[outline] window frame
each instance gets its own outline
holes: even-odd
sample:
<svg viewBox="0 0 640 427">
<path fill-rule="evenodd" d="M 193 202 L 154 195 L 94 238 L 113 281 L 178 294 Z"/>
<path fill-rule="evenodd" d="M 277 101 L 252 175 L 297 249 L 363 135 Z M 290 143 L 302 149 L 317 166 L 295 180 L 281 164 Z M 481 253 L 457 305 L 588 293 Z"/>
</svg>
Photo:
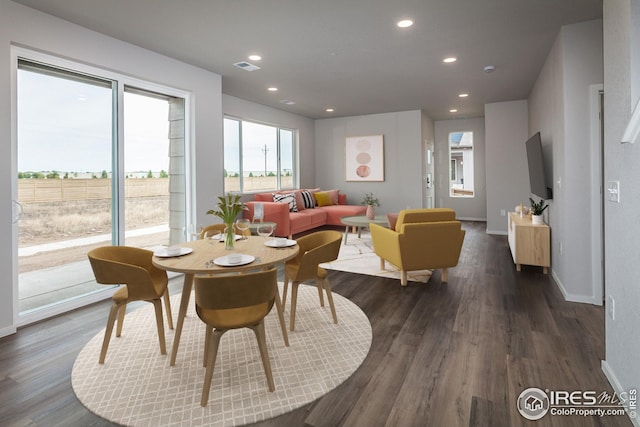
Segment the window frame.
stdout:
<svg viewBox="0 0 640 427">
<path fill-rule="evenodd" d="M 264 192 L 287 190 L 292 190 L 298 187 L 299 180 L 297 164 L 298 150 L 298 130 L 296 129 L 269 123 L 246 119 L 231 115 L 224 114 L 223 119 L 223 189 L 225 193 L 230 192 L 242 194 L 254 194 Z M 245 190 L 245 182 L 243 158 L 243 123 L 249 123 L 274 128 L 276 137 L 277 163 L 276 168 L 276 184 L 275 188 L 268 188 L 256 190 Z M 238 190 L 230 190 L 226 188 L 226 183 L 224 178 L 225 170 L 228 174 L 227 166 L 224 160 L 227 147 L 226 142 L 227 135 L 224 133 L 226 128 L 225 124 L 226 120 L 238 122 L 238 150 L 239 172 Z M 291 173 L 292 179 L 291 186 L 283 186 L 282 181 L 283 176 L 282 161 L 282 131 L 291 132 Z"/>
<path fill-rule="evenodd" d="M 460 199 L 466 199 L 475 198 L 476 194 L 475 187 L 475 144 L 474 146 L 475 132 L 472 130 L 459 130 L 449 132 L 447 136 L 447 140 L 449 163 L 449 183 L 448 196 L 452 198 Z M 454 185 L 460 177 L 463 181 L 465 177 L 464 168 L 462 161 L 465 160 L 464 152 L 470 149 L 472 162 L 471 173 L 473 180 L 472 188 L 469 190 L 472 194 L 454 194 Z M 451 134 L 459 134 L 471 134 L 471 147 L 464 146 L 459 149 L 459 151 L 462 155 L 460 157 L 460 166 L 456 157 L 454 159 L 451 140 Z M 459 167 L 462 167 L 461 171 L 457 171 Z M 462 188 L 463 192 L 466 189 Z"/>
<path fill-rule="evenodd" d="M 191 123 L 192 113 L 191 109 L 192 101 L 191 92 L 165 85 L 137 78 L 115 71 L 84 63 L 78 60 L 69 59 L 15 45 L 10 48 L 11 60 L 11 79 L 12 83 L 11 106 L 12 115 L 11 124 L 12 131 L 11 144 L 12 149 L 11 172 L 11 198 L 18 201 L 17 132 L 17 108 L 17 89 L 18 61 L 23 61 L 40 64 L 51 68 L 54 73 L 56 69 L 74 74 L 80 79 L 84 75 L 92 79 L 112 82 L 113 103 L 112 162 L 112 171 L 114 175 L 122 173 L 122 177 L 118 176 L 112 188 L 112 204 L 114 217 L 112 223 L 112 244 L 124 242 L 125 233 L 124 218 L 124 96 L 125 87 L 136 88 L 149 93 L 156 93 L 184 99 L 184 111 L 185 123 Z M 13 297 L 13 305 L 17 325 L 22 326 L 109 298 L 112 292 L 107 287 L 103 290 L 56 304 L 28 313 L 19 313 L 19 282 L 17 249 L 18 245 L 17 224 L 14 224 L 12 235 L 12 247 L 14 252 Z M 193 214 L 193 204 L 195 200 L 193 176 L 193 158 L 192 130 L 190 126 L 184 130 L 184 152 L 185 219 L 187 223 Z"/>
</svg>

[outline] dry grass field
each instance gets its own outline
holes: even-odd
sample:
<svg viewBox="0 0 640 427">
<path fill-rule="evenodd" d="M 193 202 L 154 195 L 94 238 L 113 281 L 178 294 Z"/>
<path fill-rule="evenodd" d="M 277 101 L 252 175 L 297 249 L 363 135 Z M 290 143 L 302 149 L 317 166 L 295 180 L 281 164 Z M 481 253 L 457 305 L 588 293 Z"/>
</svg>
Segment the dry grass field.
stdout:
<svg viewBox="0 0 640 427">
<path fill-rule="evenodd" d="M 19 247 L 25 247 L 111 233 L 111 203 L 109 199 L 76 201 L 28 203 L 23 204 L 24 212 L 19 224 Z M 127 230 L 150 227 L 169 223 L 169 196 L 126 198 L 125 217 Z M 106 244 L 102 243 L 80 246 L 39 253 L 29 256 L 19 257 L 19 272 L 23 273 L 40 269 L 61 265 L 86 259 L 87 252 L 93 248 Z M 126 245 L 146 247 L 162 243 L 168 236 L 156 233 L 127 239 Z"/>
<path fill-rule="evenodd" d="M 23 247 L 102 234 L 110 233 L 112 221 L 111 200 L 107 199 L 98 200 L 64 201 L 53 202 L 24 203 L 24 212 L 19 224 L 19 246 Z M 128 230 L 164 224 L 169 222 L 169 196 L 161 196 L 130 198 L 126 198 L 125 215 L 126 226 Z"/>
</svg>

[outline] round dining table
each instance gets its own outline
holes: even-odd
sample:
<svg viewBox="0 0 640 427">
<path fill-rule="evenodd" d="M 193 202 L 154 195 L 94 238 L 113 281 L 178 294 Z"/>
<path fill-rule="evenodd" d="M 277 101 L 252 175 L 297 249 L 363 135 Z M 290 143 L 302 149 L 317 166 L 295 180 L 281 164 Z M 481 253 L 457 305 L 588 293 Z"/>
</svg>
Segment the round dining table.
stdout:
<svg viewBox="0 0 640 427">
<path fill-rule="evenodd" d="M 299 247 L 291 241 L 287 241 L 287 246 L 271 246 L 274 241 L 256 236 L 250 236 L 235 242 L 234 249 L 229 250 L 225 249 L 225 244 L 217 239 L 202 239 L 184 243 L 178 245 L 183 255 L 170 256 L 163 251 L 163 256 L 153 255 L 153 264 L 160 269 L 184 274 L 184 279 L 178 318 L 175 331 L 170 361 L 170 367 L 175 365 L 181 333 L 191 294 L 194 276 L 199 275 L 213 275 L 245 272 L 258 269 L 268 269 L 293 258 L 299 253 Z M 276 292 L 275 304 L 285 344 L 289 346 L 287 330 L 284 319 L 283 309 L 280 294 Z M 243 262 L 232 264 L 227 260 L 227 256 L 234 253 L 243 255 Z M 246 261 L 252 257 L 251 263 Z"/>
</svg>

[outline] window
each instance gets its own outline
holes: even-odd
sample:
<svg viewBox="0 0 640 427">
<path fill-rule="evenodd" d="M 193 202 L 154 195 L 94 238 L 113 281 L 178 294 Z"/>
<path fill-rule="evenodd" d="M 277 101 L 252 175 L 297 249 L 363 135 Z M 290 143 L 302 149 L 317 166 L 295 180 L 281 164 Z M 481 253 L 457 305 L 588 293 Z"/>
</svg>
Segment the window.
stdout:
<svg viewBox="0 0 640 427">
<path fill-rule="evenodd" d="M 295 132 L 291 130 L 229 117 L 224 117 L 224 186 L 225 192 L 255 192 L 294 188 L 297 182 L 294 166 L 295 146 Z"/>
<path fill-rule="evenodd" d="M 450 171 L 450 197 L 474 197 L 474 167 L 473 144 L 473 132 L 464 131 L 458 132 L 450 132 L 449 137 Z"/>
</svg>

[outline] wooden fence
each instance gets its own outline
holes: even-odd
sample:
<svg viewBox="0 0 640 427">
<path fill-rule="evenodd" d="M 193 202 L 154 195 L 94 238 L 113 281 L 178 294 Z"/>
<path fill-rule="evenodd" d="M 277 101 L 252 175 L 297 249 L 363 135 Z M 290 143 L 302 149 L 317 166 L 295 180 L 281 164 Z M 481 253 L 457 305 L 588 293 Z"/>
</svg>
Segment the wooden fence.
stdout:
<svg viewBox="0 0 640 427">
<path fill-rule="evenodd" d="M 22 203 L 28 203 L 106 199 L 111 199 L 111 179 L 96 179 L 18 179 L 18 200 Z M 144 197 L 169 195 L 169 178 L 131 178 L 125 180 L 125 197 Z"/>
</svg>

